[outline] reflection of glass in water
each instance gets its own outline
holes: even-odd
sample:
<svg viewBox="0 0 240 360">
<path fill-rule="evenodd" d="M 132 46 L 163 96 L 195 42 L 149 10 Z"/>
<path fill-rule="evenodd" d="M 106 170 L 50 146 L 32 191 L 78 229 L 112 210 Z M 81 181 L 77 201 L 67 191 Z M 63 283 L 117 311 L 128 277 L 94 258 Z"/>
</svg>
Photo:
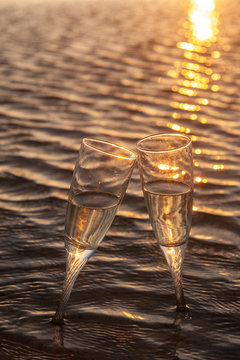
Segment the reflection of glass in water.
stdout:
<svg viewBox="0 0 240 360">
<path fill-rule="evenodd" d="M 89 192 L 91 191 L 81 193 L 73 198 L 70 197 L 68 203 L 65 228 L 65 241 L 75 246 L 84 249 L 96 249 L 99 245 L 105 234 L 113 221 L 120 200 L 115 196 L 109 193 L 103 192 Z"/>
<path fill-rule="evenodd" d="M 192 191 L 189 185 L 178 182 L 156 181 L 145 185 L 144 190 L 144 194 L 146 201 L 150 218 L 155 235 L 161 245 L 168 246 L 177 246 L 182 244 L 187 241 L 191 225 L 192 195 Z"/>
<path fill-rule="evenodd" d="M 58 345 L 63 346 L 64 346 L 64 334 L 63 329 L 62 327 L 58 325 L 54 325 L 53 331 L 54 340 Z"/>
</svg>

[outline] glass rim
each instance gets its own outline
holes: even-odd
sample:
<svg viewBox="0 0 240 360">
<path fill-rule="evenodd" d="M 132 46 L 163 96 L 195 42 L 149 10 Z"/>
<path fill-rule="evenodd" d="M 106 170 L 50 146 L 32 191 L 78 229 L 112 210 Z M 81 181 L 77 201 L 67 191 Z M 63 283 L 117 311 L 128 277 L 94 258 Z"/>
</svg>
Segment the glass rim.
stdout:
<svg viewBox="0 0 240 360">
<path fill-rule="evenodd" d="M 130 150 L 124 147 L 108 141 L 98 139 L 90 138 L 85 137 L 85 138 L 82 139 L 82 142 L 86 145 L 102 153 L 107 154 L 114 157 L 119 158 L 130 160 L 135 160 L 136 158 L 136 154 Z M 127 153 L 126 156 L 125 155 L 121 155 L 115 154 L 100 148 L 100 147 L 95 146 L 91 143 L 99 143 L 108 145 L 122 150 Z M 128 153 L 129 155 L 128 157 L 127 155 Z"/>
<path fill-rule="evenodd" d="M 157 134 L 149 135 L 138 141 L 136 145 L 137 150 L 142 152 L 151 153 L 165 153 L 169 152 L 178 151 L 188 147 L 190 144 L 191 146 L 192 141 L 190 137 L 184 134 L 180 134 L 176 133 L 177 134 L 171 133 L 159 133 Z M 160 137 L 165 137 L 163 136 L 185 138 L 187 141 L 187 143 L 183 145 L 180 145 L 171 149 L 153 150 L 152 150 L 141 148 L 141 143 L 146 142 L 144 141 Z"/>
</svg>

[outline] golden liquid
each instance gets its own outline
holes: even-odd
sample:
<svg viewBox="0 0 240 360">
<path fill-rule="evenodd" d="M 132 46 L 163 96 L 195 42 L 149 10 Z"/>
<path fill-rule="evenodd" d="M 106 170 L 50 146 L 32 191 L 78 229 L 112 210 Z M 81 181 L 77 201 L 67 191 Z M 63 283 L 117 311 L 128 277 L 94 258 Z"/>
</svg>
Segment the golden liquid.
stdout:
<svg viewBox="0 0 240 360">
<path fill-rule="evenodd" d="M 148 183 L 144 189 L 144 194 L 150 218 L 154 233 L 161 246 L 177 246 L 182 244 L 187 241 L 190 232 L 192 208 L 192 191 L 190 187 L 184 183 L 174 182 L 159 182 Z"/>
<path fill-rule="evenodd" d="M 76 247 L 84 249 L 96 249 L 102 240 L 110 226 L 115 216 L 119 203 L 119 199 L 115 196 L 111 194 L 102 192 L 84 192 L 69 200 L 67 210 L 65 228 L 65 240 Z"/>
</svg>

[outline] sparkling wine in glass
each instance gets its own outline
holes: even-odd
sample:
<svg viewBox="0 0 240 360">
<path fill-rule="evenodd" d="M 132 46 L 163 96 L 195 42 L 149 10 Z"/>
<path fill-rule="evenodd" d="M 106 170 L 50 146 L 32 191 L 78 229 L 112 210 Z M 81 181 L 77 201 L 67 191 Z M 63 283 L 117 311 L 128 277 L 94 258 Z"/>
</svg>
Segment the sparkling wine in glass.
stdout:
<svg viewBox="0 0 240 360">
<path fill-rule="evenodd" d="M 193 169 L 191 140 L 187 135 L 169 133 L 171 134 L 159 134 L 147 137 L 141 140 L 137 143 L 138 163 L 143 192 L 153 231 L 166 259 L 172 275 L 175 289 L 178 310 L 183 311 L 187 308 L 184 297 L 182 281 L 182 273 L 183 263 L 187 241 L 190 233 L 192 213 L 193 185 Z"/>
<path fill-rule="evenodd" d="M 98 247 L 113 221 L 117 210 L 126 191 L 133 169 L 136 159 L 134 153 L 122 147 L 112 143 L 95 139 L 84 138 L 81 143 L 80 149 L 73 174 L 68 200 L 65 225 L 66 273 L 59 305 L 52 321 L 59 324 L 63 322 L 64 315 L 66 306 L 70 296 L 74 283 L 83 267 Z"/>
</svg>

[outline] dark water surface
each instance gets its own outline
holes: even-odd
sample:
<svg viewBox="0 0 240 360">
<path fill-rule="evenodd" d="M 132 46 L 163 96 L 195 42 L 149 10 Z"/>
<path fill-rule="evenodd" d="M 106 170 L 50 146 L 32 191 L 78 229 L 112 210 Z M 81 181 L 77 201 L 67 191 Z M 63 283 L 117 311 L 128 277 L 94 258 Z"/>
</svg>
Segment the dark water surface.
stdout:
<svg viewBox="0 0 240 360">
<path fill-rule="evenodd" d="M 239 2 L 234 0 L 217 0 L 215 9 L 195 7 L 195 14 L 190 1 L 164 0 L 141 0 L 9 1 L 0 0 L 0 143 L 1 147 L 0 164 L 0 260 L 0 359 L 126 359 L 237 360 L 240 352 L 240 257 L 239 253 L 240 229 L 240 170 L 239 166 L 240 122 L 240 47 Z M 63 235 L 67 194 L 81 138 L 86 136 L 104 139 L 134 149 L 136 141 L 145 136 L 164 131 L 188 133 L 192 138 L 194 149 L 195 177 L 194 213 L 191 235 L 186 253 L 183 275 L 186 299 L 191 310 L 186 315 L 176 314 L 175 297 L 171 278 L 162 254 L 154 238 L 142 196 L 137 169 L 135 170 L 122 206 L 104 241 L 85 267 L 75 285 L 67 310 L 65 325 L 61 328 L 52 326 L 49 322 L 56 309 L 64 276 L 65 258 Z M 199 25 L 203 14 L 206 21 Z"/>
</svg>

